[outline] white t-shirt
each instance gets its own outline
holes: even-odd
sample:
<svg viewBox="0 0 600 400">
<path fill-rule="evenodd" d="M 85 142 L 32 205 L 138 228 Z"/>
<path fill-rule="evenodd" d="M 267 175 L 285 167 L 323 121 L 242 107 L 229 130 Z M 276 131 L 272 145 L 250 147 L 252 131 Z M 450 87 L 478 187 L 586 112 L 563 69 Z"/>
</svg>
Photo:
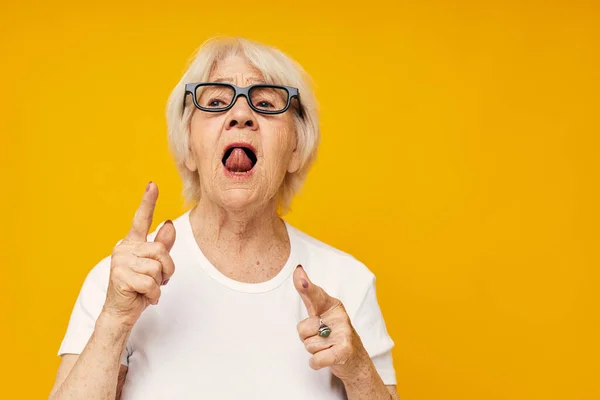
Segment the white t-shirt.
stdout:
<svg viewBox="0 0 600 400">
<path fill-rule="evenodd" d="M 244 283 L 230 279 L 217 270 L 202 253 L 193 235 L 188 211 L 173 221 L 176 229 L 176 241 L 170 253 L 177 269 L 167 285 L 163 286 L 159 306 L 148 306 L 134 326 L 122 357 L 122 364 L 129 366 L 122 394 L 122 400 L 187 399 L 233 400 L 244 399 L 329 400 L 346 398 L 343 383 L 326 368 L 316 371 L 309 367 L 309 354 L 297 334 L 297 324 L 309 316 L 293 284 L 292 274 L 297 264 L 302 264 L 311 280 L 332 296 L 341 300 L 376 367 L 385 385 L 397 384 L 391 354 L 394 343 L 388 334 L 376 297 L 374 274 L 363 264 L 351 256 L 312 238 L 286 223 L 291 249 L 289 259 L 279 273 L 269 281 L 258 283 Z M 99 262 L 87 276 L 73 310 L 67 331 L 58 354 L 80 354 L 89 340 L 105 300 L 110 268 L 110 255 Z M 153 240 L 161 224 L 147 239 Z"/>
</svg>

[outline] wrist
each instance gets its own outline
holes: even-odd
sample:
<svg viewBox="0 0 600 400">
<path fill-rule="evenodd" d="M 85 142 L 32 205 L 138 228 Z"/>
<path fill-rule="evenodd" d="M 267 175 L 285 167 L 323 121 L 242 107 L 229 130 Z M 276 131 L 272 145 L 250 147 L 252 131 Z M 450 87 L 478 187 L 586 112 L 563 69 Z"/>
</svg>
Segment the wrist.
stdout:
<svg viewBox="0 0 600 400">
<path fill-rule="evenodd" d="M 129 317 L 117 314 L 107 309 L 103 309 L 98 318 L 96 322 L 96 329 L 103 331 L 109 331 L 116 334 L 129 334 L 135 322 Z"/>
<path fill-rule="evenodd" d="M 341 380 L 347 388 L 350 387 L 363 387 L 370 384 L 374 379 L 377 375 L 374 364 L 370 358 L 366 357 L 357 362 L 351 372 L 346 374 Z"/>
<path fill-rule="evenodd" d="M 360 367 L 355 370 L 352 375 L 342 380 L 349 400 L 367 399 L 380 400 L 391 400 L 392 398 L 390 393 L 380 376 L 370 358 L 369 359 L 361 363 Z"/>
</svg>

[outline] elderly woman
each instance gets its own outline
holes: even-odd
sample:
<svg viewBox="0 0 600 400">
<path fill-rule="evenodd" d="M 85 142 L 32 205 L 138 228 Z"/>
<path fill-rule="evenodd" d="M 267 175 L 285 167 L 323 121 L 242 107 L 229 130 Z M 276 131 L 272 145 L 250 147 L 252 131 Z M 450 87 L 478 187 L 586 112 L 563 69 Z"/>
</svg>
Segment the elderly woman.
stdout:
<svg viewBox="0 0 600 400">
<path fill-rule="evenodd" d="M 170 96 L 167 109 L 169 143 L 184 185 L 184 196 L 196 205 L 172 221 L 168 220 L 149 233 L 159 189 L 153 181 L 148 184 L 127 236 L 89 272 L 77 299 L 59 354 L 62 358 L 50 399 L 289 399 L 397 399 L 391 351 L 394 343 L 388 334 L 377 300 L 374 274 L 358 260 L 297 230 L 281 218 L 303 182 L 314 159 L 320 135 L 315 99 L 303 69 L 279 50 L 243 39 L 215 39 L 203 44 Z"/>
</svg>

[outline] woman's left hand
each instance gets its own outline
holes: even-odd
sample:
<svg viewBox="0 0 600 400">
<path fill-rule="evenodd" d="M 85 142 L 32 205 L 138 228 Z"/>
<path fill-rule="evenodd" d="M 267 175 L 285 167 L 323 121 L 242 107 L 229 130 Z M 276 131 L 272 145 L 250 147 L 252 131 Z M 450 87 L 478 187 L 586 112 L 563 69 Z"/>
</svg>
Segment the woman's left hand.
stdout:
<svg viewBox="0 0 600 400">
<path fill-rule="evenodd" d="M 309 317 L 298 324 L 297 329 L 300 337 L 309 353 L 313 354 L 309 361 L 310 368 L 317 370 L 326 367 L 331 367 L 332 373 L 345 382 L 345 381 L 358 378 L 370 364 L 370 357 L 365 349 L 359 336 L 352 326 L 349 316 L 340 300 L 330 296 L 320 287 L 312 283 L 300 264 L 294 272 L 294 284 L 306 307 Z M 318 336 L 321 319 L 331 330 L 330 335 L 326 337 Z"/>
</svg>

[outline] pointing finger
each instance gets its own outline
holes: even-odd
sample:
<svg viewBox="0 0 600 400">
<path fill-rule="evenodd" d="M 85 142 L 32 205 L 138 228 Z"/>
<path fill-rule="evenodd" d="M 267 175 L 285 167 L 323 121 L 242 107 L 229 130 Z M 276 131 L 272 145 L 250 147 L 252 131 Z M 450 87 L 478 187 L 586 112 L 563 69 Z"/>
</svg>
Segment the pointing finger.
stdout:
<svg viewBox="0 0 600 400">
<path fill-rule="evenodd" d="M 302 299 L 308 312 L 309 316 L 319 316 L 335 306 L 337 304 L 337 300 L 329 295 L 320 287 L 311 282 L 302 266 L 300 264 L 294 272 L 293 279 L 295 287 Z"/>
<path fill-rule="evenodd" d="M 141 242 L 145 242 L 151 226 L 152 225 L 153 215 L 158 195 L 158 187 L 153 182 L 149 182 L 142 199 L 141 203 L 134 216 L 131 228 L 126 237 L 127 240 Z"/>
</svg>

